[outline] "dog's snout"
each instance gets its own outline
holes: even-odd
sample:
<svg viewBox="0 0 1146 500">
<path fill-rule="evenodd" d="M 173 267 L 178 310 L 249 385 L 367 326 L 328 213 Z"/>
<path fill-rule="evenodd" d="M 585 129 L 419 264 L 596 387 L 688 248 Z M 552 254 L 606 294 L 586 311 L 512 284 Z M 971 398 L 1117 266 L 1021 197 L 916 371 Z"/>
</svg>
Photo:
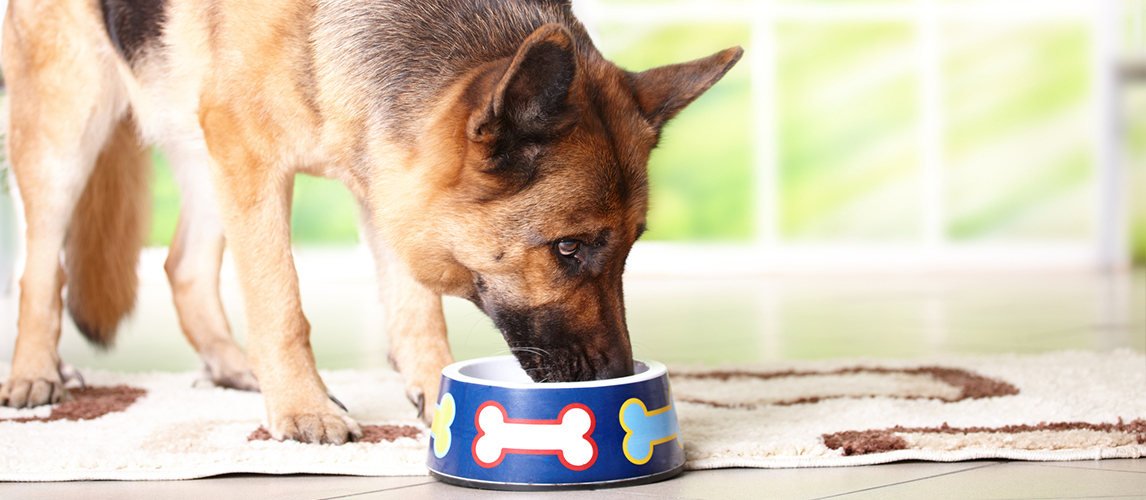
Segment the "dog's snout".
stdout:
<svg viewBox="0 0 1146 500">
<path fill-rule="evenodd" d="M 628 376 L 634 374 L 634 369 L 628 335 L 623 323 L 609 327 L 599 324 L 581 325 L 576 315 L 568 314 L 563 309 L 544 309 L 518 310 L 507 308 L 489 308 L 489 312 L 524 370 L 536 382 L 574 382 L 609 379 Z"/>
<path fill-rule="evenodd" d="M 632 360 L 626 356 L 613 356 L 606 363 L 597 369 L 596 379 L 600 380 L 618 378 L 634 375 L 634 366 Z"/>
</svg>

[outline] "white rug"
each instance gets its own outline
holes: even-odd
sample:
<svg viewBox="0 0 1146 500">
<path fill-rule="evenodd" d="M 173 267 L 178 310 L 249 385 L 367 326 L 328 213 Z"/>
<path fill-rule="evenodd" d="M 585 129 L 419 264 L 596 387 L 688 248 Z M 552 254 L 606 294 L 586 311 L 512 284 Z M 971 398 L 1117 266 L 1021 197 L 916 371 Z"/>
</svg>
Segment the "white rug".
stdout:
<svg viewBox="0 0 1146 500">
<path fill-rule="evenodd" d="M 689 468 L 754 467 L 810 467 L 864 465 L 912 459 L 938 461 L 1001 458 L 1025 460 L 1075 460 L 1146 457 L 1146 354 L 1123 350 L 1111 353 L 1065 352 L 1025 356 L 940 357 L 918 360 L 839 360 L 710 367 L 669 368 Z M 323 372 L 324 381 L 360 423 L 414 436 L 335 446 L 247 439 L 265 422 L 261 395 L 214 388 L 192 388 L 196 373 L 127 374 L 84 370 L 89 387 L 127 385 L 147 391 L 125 410 L 89 420 L 11 421 L 51 415 L 52 407 L 27 410 L 0 409 L 0 481 L 49 481 L 95 479 L 146 480 L 197 478 L 228 473 L 391 475 L 423 475 L 429 435 L 404 397 L 401 381 L 393 371 L 379 370 Z M 8 366 L 0 364 L 0 378 L 7 379 Z"/>
</svg>

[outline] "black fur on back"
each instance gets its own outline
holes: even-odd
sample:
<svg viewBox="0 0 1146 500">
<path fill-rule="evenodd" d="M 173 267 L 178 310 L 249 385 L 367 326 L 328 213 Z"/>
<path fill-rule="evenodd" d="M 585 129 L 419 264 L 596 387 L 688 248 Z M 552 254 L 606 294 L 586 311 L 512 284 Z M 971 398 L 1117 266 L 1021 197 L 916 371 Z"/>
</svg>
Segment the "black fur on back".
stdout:
<svg viewBox="0 0 1146 500">
<path fill-rule="evenodd" d="M 165 21 L 167 0 L 99 0 L 106 28 L 110 39 L 116 48 L 129 64 L 133 62 L 140 52 L 148 43 L 159 38 L 162 26 Z"/>
</svg>

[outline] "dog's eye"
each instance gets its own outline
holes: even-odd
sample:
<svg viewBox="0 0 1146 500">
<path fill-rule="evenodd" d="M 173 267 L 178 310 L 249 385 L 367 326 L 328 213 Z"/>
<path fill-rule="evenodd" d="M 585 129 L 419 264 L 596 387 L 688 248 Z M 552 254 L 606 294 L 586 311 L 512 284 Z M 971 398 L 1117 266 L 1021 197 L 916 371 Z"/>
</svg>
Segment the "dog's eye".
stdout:
<svg viewBox="0 0 1146 500">
<path fill-rule="evenodd" d="M 571 257 L 575 255 L 580 248 L 581 243 L 579 241 L 575 240 L 564 239 L 559 241 L 556 246 L 557 250 L 562 256 Z"/>
</svg>

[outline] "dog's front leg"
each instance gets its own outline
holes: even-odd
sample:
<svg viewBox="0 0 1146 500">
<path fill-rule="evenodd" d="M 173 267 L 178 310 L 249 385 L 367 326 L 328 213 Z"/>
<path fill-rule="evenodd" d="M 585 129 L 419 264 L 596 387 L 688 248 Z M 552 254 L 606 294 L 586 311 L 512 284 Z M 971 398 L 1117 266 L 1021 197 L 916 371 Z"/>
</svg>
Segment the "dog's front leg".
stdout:
<svg viewBox="0 0 1146 500">
<path fill-rule="evenodd" d="M 447 331 L 440 295 L 429 290 L 411 277 L 405 266 L 372 227 L 367 213 L 364 217 L 363 230 L 371 247 L 376 264 L 381 298 L 385 306 L 386 329 L 389 340 L 389 359 L 392 366 L 403 375 L 407 396 L 417 408 L 420 417 L 430 426 L 437 401 L 442 368 L 454 362 L 448 344 Z"/>
<path fill-rule="evenodd" d="M 302 312 L 297 276 L 291 253 L 289 217 L 294 174 L 277 170 L 267 165 L 249 165 L 229 161 L 228 155 L 215 155 L 215 180 L 227 238 L 243 293 L 248 330 L 248 355 L 265 400 L 271 434 L 277 439 L 293 439 L 304 442 L 340 444 L 361 436 L 361 429 L 341 408 L 331 401 L 319 376 L 309 342 L 309 325 Z M 244 152 L 236 156 L 243 159 L 252 158 Z"/>
</svg>

